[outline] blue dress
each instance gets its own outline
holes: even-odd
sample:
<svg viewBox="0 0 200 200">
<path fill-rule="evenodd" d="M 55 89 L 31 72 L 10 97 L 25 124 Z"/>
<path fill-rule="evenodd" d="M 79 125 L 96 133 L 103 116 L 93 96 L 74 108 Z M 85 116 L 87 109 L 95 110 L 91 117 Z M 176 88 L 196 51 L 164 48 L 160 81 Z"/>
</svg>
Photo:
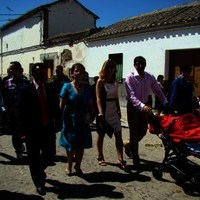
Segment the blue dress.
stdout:
<svg viewBox="0 0 200 200">
<path fill-rule="evenodd" d="M 60 97 L 66 100 L 66 104 L 63 111 L 63 127 L 61 131 L 61 134 L 59 142 L 60 146 L 65 147 L 66 151 L 81 150 L 87 148 L 91 148 L 92 146 L 92 140 L 90 125 L 84 122 L 84 117 L 87 111 L 88 106 L 88 102 L 92 99 L 92 95 L 91 86 L 88 84 L 84 84 L 84 90 L 81 94 L 77 94 L 73 87 L 71 83 L 65 83 L 62 88 L 61 90 Z"/>
</svg>

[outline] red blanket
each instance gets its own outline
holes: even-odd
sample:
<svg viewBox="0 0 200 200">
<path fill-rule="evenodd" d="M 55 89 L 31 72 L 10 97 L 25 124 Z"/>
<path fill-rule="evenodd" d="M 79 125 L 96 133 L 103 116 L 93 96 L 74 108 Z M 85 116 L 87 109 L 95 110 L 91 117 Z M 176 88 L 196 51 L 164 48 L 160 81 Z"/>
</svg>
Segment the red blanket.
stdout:
<svg viewBox="0 0 200 200">
<path fill-rule="evenodd" d="M 200 142 L 200 122 L 198 118 L 195 115 L 191 114 L 186 114 L 182 116 L 174 116 L 170 115 L 162 116 L 158 117 L 160 124 L 162 127 L 164 131 L 164 132 L 169 134 L 172 141 L 177 142 L 183 141 L 184 142 Z M 152 133 L 154 133 L 155 128 L 154 126 L 153 128 L 151 123 L 149 131 Z"/>
</svg>

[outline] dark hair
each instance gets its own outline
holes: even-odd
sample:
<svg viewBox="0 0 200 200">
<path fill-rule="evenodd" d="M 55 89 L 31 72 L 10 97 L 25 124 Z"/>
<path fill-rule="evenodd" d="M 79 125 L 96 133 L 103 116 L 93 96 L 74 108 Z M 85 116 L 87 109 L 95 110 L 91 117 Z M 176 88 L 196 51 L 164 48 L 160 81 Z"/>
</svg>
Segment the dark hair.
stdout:
<svg viewBox="0 0 200 200">
<path fill-rule="evenodd" d="M 181 65 L 180 67 L 180 71 L 183 72 L 191 72 L 192 71 L 192 67 L 187 65 Z"/>
<path fill-rule="evenodd" d="M 71 73 L 73 73 L 75 69 L 75 68 L 79 68 L 83 70 L 84 74 L 85 73 L 85 69 L 84 65 L 83 65 L 80 63 L 76 63 L 72 65 L 71 69 Z"/>
<path fill-rule="evenodd" d="M 93 78 L 95 84 L 99 78 L 99 76 L 96 76 L 94 77 Z"/>
<path fill-rule="evenodd" d="M 134 58 L 134 65 L 138 62 L 144 64 L 146 67 L 146 59 L 145 58 L 141 56 L 138 56 Z"/>
<path fill-rule="evenodd" d="M 63 66 L 61 65 L 57 65 L 56 68 L 56 70 L 63 70 Z"/>
<path fill-rule="evenodd" d="M 22 69 L 22 68 L 21 64 L 17 61 L 14 61 L 10 62 L 10 70 L 13 71 L 19 71 L 19 73 Z"/>
<path fill-rule="evenodd" d="M 157 77 L 157 81 L 159 81 L 165 78 L 164 77 L 163 75 L 158 75 Z"/>
<path fill-rule="evenodd" d="M 32 70 L 31 68 L 32 72 L 32 75 L 33 77 L 39 73 L 37 72 L 43 71 L 41 70 L 45 69 L 45 67 L 44 63 L 36 63 L 32 65 Z"/>
</svg>

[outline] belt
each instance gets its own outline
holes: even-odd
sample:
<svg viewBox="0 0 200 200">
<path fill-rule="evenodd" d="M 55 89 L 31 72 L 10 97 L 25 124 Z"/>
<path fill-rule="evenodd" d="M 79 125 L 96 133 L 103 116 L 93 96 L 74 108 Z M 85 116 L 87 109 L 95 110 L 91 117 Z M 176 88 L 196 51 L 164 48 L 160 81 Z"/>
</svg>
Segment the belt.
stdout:
<svg viewBox="0 0 200 200">
<path fill-rule="evenodd" d="M 116 98 L 107 98 L 106 101 L 116 101 L 118 99 Z"/>
</svg>

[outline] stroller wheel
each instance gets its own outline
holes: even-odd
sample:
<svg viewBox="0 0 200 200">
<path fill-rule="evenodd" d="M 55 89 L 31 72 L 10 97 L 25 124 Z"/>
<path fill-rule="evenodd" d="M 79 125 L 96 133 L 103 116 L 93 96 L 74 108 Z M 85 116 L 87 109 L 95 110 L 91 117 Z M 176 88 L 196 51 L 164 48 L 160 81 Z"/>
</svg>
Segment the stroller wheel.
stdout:
<svg viewBox="0 0 200 200">
<path fill-rule="evenodd" d="M 183 186 L 183 189 L 185 193 L 193 196 L 200 196 L 200 183 L 198 179 L 197 183 L 194 179 L 189 179 L 191 180 L 186 181 Z"/>
<path fill-rule="evenodd" d="M 187 178 L 185 174 L 181 171 L 172 170 L 170 173 L 171 176 L 175 181 L 180 182 L 184 182 L 186 179 Z"/>
<path fill-rule="evenodd" d="M 159 167 L 155 167 L 152 172 L 153 175 L 156 179 L 161 180 L 163 175 L 163 170 L 161 166 L 157 166 Z"/>
</svg>

